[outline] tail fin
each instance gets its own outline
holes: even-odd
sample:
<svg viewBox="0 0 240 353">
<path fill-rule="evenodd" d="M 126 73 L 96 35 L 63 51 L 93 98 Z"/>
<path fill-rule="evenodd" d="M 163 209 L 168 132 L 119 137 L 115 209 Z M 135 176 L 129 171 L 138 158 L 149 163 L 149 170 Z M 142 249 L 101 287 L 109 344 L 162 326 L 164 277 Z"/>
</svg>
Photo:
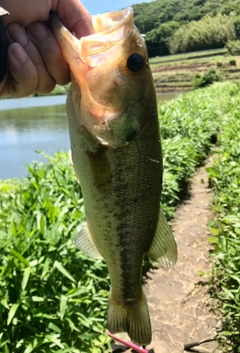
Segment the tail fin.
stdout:
<svg viewBox="0 0 240 353">
<path fill-rule="evenodd" d="M 111 293 L 108 300 L 108 316 L 107 320 L 108 326 L 108 330 L 112 333 L 127 332 L 132 341 L 140 346 L 144 346 L 150 344 L 152 337 L 151 326 L 148 309 L 146 298 L 143 290 L 141 297 L 137 300 L 133 302 L 124 302 L 120 303 L 116 301 L 112 298 Z"/>
</svg>

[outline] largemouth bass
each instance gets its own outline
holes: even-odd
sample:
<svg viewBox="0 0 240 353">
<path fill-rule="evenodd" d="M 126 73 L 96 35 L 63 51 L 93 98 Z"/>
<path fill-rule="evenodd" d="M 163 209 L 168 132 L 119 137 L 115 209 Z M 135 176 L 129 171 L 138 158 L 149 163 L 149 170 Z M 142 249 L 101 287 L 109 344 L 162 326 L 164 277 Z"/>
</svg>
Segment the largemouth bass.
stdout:
<svg viewBox="0 0 240 353">
<path fill-rule="evenodd" d="M 172 266 L 177 261 L 177 250 L 175 241 L 160 207 L 160 200 L 162 184 L 162 155 L 160 142 L 156 96 L 145 44 L 139 32 L 134 25 L 132 7 L 121 11 L 108 13 L 93 17 L 94 34 L 79 40 L 64 27 L 56 17 L 52 18 L 53 30 L 72 73 L 72 83 L 67 100 L 67 109 L 73 164 L 82 189 L 86 214 L 86 222 L 75 242 L 78 248 L 90 256 L 97 258 L 101 255 L 105 260 L 110 274 L 111 286 L 108 304 L 107 325 L 110 333 L 127 332 L 132 341 L 140 345 L 148 345 L 151 341 L 151 327 L 147 303 L 142 287 L 142 265 L 144 254 L 148 254 L 152 259 L 157 260 L 164 266 Z"/>
</svg>

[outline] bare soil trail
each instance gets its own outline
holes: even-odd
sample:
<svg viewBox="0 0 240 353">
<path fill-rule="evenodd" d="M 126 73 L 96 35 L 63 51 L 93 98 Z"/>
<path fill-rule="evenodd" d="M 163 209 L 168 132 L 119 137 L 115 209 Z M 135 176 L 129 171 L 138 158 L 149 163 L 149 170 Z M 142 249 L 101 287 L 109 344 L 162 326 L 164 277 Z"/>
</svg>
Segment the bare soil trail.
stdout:
<svg viewBox="0 0 240 353">
<path fill-rule="evenodd" d="M 194 177 L 190 189 L 190 198 L 181 205 L 176 214 L 173 224 L 173 230 L 178 246 L 179 257 L 177 265 L 173 268 L 167 271 L 160 269 L 154 271 L 150 274 L 151 278 L 147 283 L 145 287 L 146 296 L 148 300 L 153 332 L 153 340 L 151 346 L 156 353 L 179 353 L 184 351 L 183 346 L 188 343 L 196 341 L 198 342 L 216 336 L 216 330 L 219 325 L 218 319 L 211 311 L 209 304 L 208 286 L 207 284 L 208 278 L 201 277 L 199 273 L 206 272 L 211 273 L 211 265 L 209 257 L 210 243 L 207 241 L 210 235 L 207 227 L 207 223 L 212 216 L 210 209 L 210 204 L 212 195 L 211 190 L 208 186 L 208 179 L 205 166 L 199 168 Z M 194 348 L 196 351 L 220 353 L 217 342 L 213 341 Z"/>
<path fill-rule="evenodd" d="M 212 195 L 211 191 L 208 187 L 208 178 L 205 170 L 206 165 L 199 168 L 192 181 L 190 189 L 190 198 L 179 207 L 173 223 L 173 230 L 178 246 L 179 257 L 177 265 L 173 268 L 167 271 L 162 269 L 152 270 L 148 275 L 150 277 L 144 287 L 148 302 L 152 324 L 153 338 L 152 342 L 148 349 L 154 349 L 154 353 L 180 353 L 184 352 L 184 344 L 200 341 L 215 337 L 217 328 L 219 328 L 219 319 L 211 310 L 210 299 L 208 293 L 208 278 L 203 277 L 198 273 L 207 272 L 210 276 L 211 268 L 211 263 L 209 257 L 210 244 L 207 240 L 210 235 L 207 226 L 207 222 L 212 216 L 210 209 L 210 204 Z M 191 352 L 221 353 L 217 341 L 213 341 L 194 348 Z M 210 159 L 206 163 L 210 165 Z"/>
</svg>

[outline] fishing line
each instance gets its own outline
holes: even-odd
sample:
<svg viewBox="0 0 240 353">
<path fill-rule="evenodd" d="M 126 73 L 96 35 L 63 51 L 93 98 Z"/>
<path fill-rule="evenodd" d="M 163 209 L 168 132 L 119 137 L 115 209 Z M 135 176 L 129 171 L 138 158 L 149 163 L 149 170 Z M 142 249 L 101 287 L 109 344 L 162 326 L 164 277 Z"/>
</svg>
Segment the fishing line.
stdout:
<svg viewBox="0 0 240 353">
<path fill-rule="evenodd" d="M 154 349 L 147 350 L 143 347 L 138 346 L 135 344 L 131 342 L 126 341 L 117 336 L 112 334 L 108 331 L 105 333 L 115 340 L 123 344 L 122 346 L 120 345 L 113 345 L 115 351 L 124 352 L 128 349 L 130 348 L 134 351 L 140 353 L 155 353 Z M 213 338 L 211 338 L 196 342 L 189 343 L 184 345 L 184 350 L 188 352 L 194 352 L 196 351 L 191 349 L 193 348 L 202 345 L 202 344 L 214 341 L 217 339 L 217 335 Z"/>
<path fill-rule="evenodd" d="M 192 348 L 202 345 L 202 344 L 214 341 L 217 339 L 217 334 L 214 338 L 210 338 L 202 341 L 190 343 L 184 345 L 184 350 L 190 352 L 192 351 L 193 353 Z"/>
</svg>

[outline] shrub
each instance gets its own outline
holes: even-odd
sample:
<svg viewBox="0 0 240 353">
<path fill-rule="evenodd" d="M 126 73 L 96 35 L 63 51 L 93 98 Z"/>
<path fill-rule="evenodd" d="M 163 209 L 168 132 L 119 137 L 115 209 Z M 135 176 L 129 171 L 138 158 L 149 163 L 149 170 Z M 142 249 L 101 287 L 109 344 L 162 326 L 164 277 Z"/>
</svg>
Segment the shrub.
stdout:
<svg viewBox="0 0 240 353">
<path fill-rule="evenodd" d="M 222 62 L 217 62 L 217 67 L 220 68 L 224 65 L 223 64 Z"/>
<path fill-rule="evenodd" d="M 229 61 L 229 64 L 232 66 L 236 66 L 236 60 L 233 59 Z"/>
<path fill-rule="evenodd" d="M 196 74 L 195 78 L 193 82 L 193 86 L 195 89 L 205 87 L 215 82 L 221 81 L 222 79 L 221 73 L 213 68 L 211 68 L 202 75 Z"/>
<path fill-rule="evenodd" d="M 226 43 L 225 47 L 228 51 L 228 54 L 231 55 L 235 56 L 236 55 L 240 55 L 240 40 L 230 40 Z"/>
</svg>

